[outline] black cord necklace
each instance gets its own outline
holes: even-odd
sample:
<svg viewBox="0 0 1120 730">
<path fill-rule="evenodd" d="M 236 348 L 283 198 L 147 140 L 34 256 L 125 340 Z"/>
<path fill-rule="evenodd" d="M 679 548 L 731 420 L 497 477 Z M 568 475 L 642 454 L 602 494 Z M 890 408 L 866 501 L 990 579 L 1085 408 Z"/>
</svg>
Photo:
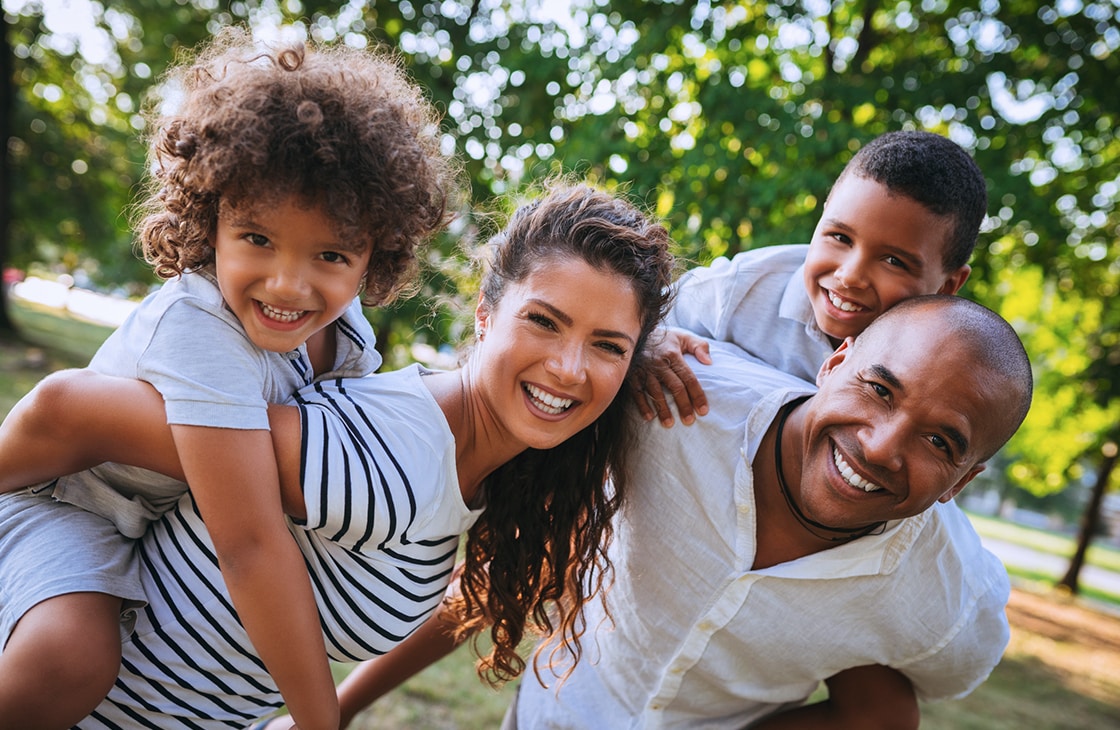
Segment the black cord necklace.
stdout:
<svg viewBox="0 0 1120 730">
<path fill-rule="evenodd" d="M 794 500 L 784 477 L 782 462 L 781 442 L 786 420 L 793 409 L 809 397 L 805 396 L 785 404 L 780 413 L 776 433 L 774 452 L 776 474 L 781 491 L 790 510 L 802 527 L 815 537 L 826 541 L 839 543 L 851 541 L 869 534 L 883 527 L 886 522 L 878 522 L 866 527 L 854 528 L 831 527 L 815 521 L 805 516 Z M 818 532 L 820 529 L 841 535 L 825 535 Z"/>
</svg>

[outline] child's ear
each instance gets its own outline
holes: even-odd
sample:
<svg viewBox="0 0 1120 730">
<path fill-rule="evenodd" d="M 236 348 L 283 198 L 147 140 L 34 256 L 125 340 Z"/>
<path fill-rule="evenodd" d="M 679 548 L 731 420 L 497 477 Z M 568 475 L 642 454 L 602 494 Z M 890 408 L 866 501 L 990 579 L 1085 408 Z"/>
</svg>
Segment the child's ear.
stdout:
<svg viewBox="0 0 1120 730">
<path fill-rule="evenodd" d="M 939 294 L 954 295 L 961 289 L 971 273 L 971 267 L 965 264 L 953 272 L 947 275 L 945 280 L 937 292 Z"/>
</svg>

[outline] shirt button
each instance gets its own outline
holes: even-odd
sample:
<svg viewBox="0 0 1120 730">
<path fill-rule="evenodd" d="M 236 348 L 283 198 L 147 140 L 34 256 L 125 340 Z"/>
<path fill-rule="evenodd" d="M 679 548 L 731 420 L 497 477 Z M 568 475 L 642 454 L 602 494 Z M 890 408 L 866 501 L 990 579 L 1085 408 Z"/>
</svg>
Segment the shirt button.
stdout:
<svg viewBox="0 0 1120 730">
<path fill-rule="evenodd" d="M 709 632 L 713 630 L 714 626 L 710 620 L 704 620 L 699 623 L 697 627 L 700 631 L 705 632 Z"/>
</svg>

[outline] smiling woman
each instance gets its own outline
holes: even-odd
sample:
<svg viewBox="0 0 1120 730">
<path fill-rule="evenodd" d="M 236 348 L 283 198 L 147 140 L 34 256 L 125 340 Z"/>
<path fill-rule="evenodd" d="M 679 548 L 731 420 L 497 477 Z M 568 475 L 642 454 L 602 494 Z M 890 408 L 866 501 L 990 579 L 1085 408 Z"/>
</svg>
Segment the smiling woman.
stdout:
<svg viewBox="0 0 1120 730">
<path fill-rule="evenodd" d="M 526 665 L 516 650 L 527 631 L 540 631 L 557 640 L 575 659 L 580 656 L 578 609 L 598 593 L 610 571 L 605 555 L 612 516 L 626 493 L 627 476 L 620 466 L 630 441 L 629 399 L 616 396 L 666 305 L 673 264 L 666 230 L 628 203 L 589 187 L 559 185 L 517 212 L 493 242 L 476 314 L 477 340 L 460 370 L 434 372 L 418 366 L 374 376 L 323 381 L 298 390 L 294 406 L 272 406 L 270 420 L 285 510 L 295 519 L 289 526 L 310 574 L 330 658 L 352 662 L 385 653 L 415 630 L 440 604 L 452 573 L 460 533 L 467 532 L 466 563 L 460 569 L 462 594 L 448 599 L 470 634 L 489 627 L 493 648 L 479 668 L 499 680 L 516 677 Z M 230 601 L 203 513 L 189 493 L 138 540 L 139 572 L 147 602 L 123 647 L 124 663 L 110 696 L 79 727 L 113 727 L 143 718 L 161 727 L 220 727 L 249 722 L 283 703 Z M 59 440 L 73 444 L 68 457 L 121 460 L 182 477 L 159 395 L 142 382 L 73 371 L 46 379 L 0 428 L 0 480 L 19 468 L 43 479 L 59 466 Z M 0 581 L 0 613 L 20 601 L 20 586 L 48 583 L 59 571 L 96 572 L 96 566 L 83 564 L 73 521 L 99 518 L 27 491 L 0 497 L 0 573 L 13 579 Z M 22 647 L 21 623 L 0 658 L 0 692 L 9 649 Z M 101 466 L 99 477 L 110 481 L 123 472 Z M 37 538 L 19 540 L 15 525 Z"/>
</svg>

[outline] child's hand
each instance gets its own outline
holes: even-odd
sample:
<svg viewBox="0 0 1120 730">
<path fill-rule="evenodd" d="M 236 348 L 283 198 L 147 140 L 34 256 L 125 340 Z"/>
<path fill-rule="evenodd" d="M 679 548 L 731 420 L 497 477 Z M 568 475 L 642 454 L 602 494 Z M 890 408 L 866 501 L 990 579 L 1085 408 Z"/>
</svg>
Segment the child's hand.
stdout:
<svg viewBox="0 0 1120 730">
<path fill-rule="evenodd" d="M 702 364 L 712 364 L 707 342 L 685 330 L 674 328 L 659 328 L 651 336 L 646 348 L 648 366 L 636 370 L 629 380 L 630 387 L 641 413 L 646 420 L 651 420 L 656 416 L 665 427 L 672 427 L 674 420 L 666 396 L 666 389 L 675 402 L 682 422 L 687 425 L 693 423 L 696 415 L 704 416 L 708 411 L 706 397 L 692 370 L 683 358 L 683 354 L 691 354 Z"/>
</svg>

